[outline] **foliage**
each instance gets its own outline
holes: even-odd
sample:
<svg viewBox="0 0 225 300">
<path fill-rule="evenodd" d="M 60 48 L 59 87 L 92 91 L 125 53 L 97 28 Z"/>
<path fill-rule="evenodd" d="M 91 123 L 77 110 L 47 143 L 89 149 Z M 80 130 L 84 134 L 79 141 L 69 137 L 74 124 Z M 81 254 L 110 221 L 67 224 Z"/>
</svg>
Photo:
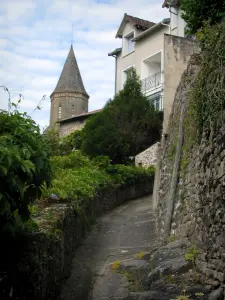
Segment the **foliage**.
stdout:
<svg viewBox="0 0 225 300">
<path fill-rule="evenodd" d="M 198 250 L 193 247 L 191 247 L 189 248 L 187 253 L 185 253 L 184 258 L 186 261 L 190 261 L 194 263 L 195 263 L 196 257 L 199 252 Z"/>
<path fill-rule="evenodd" d="M 166 275 L 166 279 L 167 283 L 172 284 L 170 283 L 174 283 L 174 276 L 176 275 L 172 275 L 168 274 L 170 275 Z"/>
<path fill-rule="evenodd" d="M 185 295 L 180 295 L 175 299 L 180 300 L 188 300 L 191 298 L 189 296 Z"/>
<path fill-rule="evenodd" d="M 65 199 L 71 201 L 76 211 L 81 211 L 84 204 L 91 200 L 98 192 L 105 188 L 115 188 L 124 184 L 129 184 L 137 181 L 141 182 L 147 178 L 154 178 L 154 167 L 147 170 L 140 168 L 128 167 L 121 165 L 111 165 L 110 160 L 106 157 L 100 157 L 92 160 L 86 156 L 82 155 L 80 151 L 77 150 L 66 156 L 58 156 L 51 158 L 51 163 L 54 176 L 50 187 L 43 187 L 43 198 L 47 198 L 52 194 L 56 194 L 61 199 Z"/>
<path fill-rule="evenodd" d="M 61 155 L 60 146 L 59 132 L 54 129 L 48 129 L 44 134 L 44 138 L 45 142 L 48 146 L 50 150 L 50 152 L 52 156 Z"/>
<path fill-rule="evenodd" d="M 50 175 L 49 152 L 40 132 L 39 128 L 31 118 L 26 115 L 26 113 L 22 114 L 16 110 L 12 112 L 0 111 L 0 231 L 3 232 L 7 231 L 13 233 L 15 224 L 16 217 L 22 217 L 22 219 L 27 219 L 29 215 L 28 205 L 41 195 L 41 188 L 44 181 L 48 186 L 50 179 Z"/>
<path fill-rule="evenodd" d="M 171 243 L 171 242 L 175 242 L 177 238 L 176 238 L 175 234 L 171 234 L 168 238 L 168 242 Z"/>
<path fill-rule="evenodd" d="M 138 180 L 141 181 L 145 179 L 149 176 L 154 178 L 155 168 L 153 167 L 149 167 L 148 169 L 144 169 L 140 167 L 127 166 L 121 165 L 117 164 L 119 165 L 110 165 L 107 169 L 107 173 L 110 174 L 113 179 L 114 183 L 119 184 L 130 184 L 134 183 Z"/>
<path fill-rule="evenodd" d="M 81 167 L 89 167 L 90 165 L 90 159 L 82 154 L 79 150 L 76 151 L 71 153 L 65 156 L 55 156 L 51 158 L 51 164 L 53 172 L 56 172 L 58 168 L 60 170 L 63 169 L 77 169 Z"/>
<path fill-rule="evenodd" d="M 198 298 L 200 298 L 204 296 L 204 293 L 200 292 L 196 292 L 198 293 L 195 293 L 195 296 Z"/>
<path fill-rule="evenodd" d="M 83 130 L 82 135 L 81 149 L 92 158 L 100 155 L 107 156 L 111 159 L 113 163 L 123 163 L 129 161 L 130 157 L 134 157 L 138 153 L 146 148 L 159 139 L 162 122 L 162 114 L 156 111 L 154 107 L 145 96 L 141 93 L 141 83 L 139 78 L 134 70 L 131 76 L 128 77 L 123 89 L 114 98 L 114 99 L 108 102 L 102 111 L 88 120 Z"/>
<path fill-rule="evenodd" d="M 114 271 L 118 269 L 119 269 L 120 265 L 120 262 L 117 260 L 118 261 L 114 261 L 112 264 L 112 270 L 114 270 Z"/>
<path fill-rule="evenodd" d="M 49 129 L 45 132 L 44 137 L 45 141 L 49 148 L 50 148 L 51 156 L 60 156 L 67 155 L 73 151 L 75 150 L 79 150 L 81 147 L 83 131 L 82 130 L 78 130 L 71 134 L 64 137 L 59 137 L 59 133 L 57 130 L 53 129 Z"/>
<path fill-rule="evenodd" d="M 182 0 L 181 3 L 181 10 L 183 11 L 182 18 L 184 19 L 187 24 L 187 29 L 188 33 L 193 34 L 194 34 L 200 29 L 204 26 L 205 22 L 209 22 L 210 25 L 216 24 L 216 23 L 221 21 L 225 15 L 225 1 L 223 0 L 203 0 L 205 1 L 199 0 Z"/>
<path fill-rule="evenodd" d="M 185 126 L 189 136 L 192 137 L 192 143 L 194 135 L 198 136 L 200 138 L 204 129 L 210 129 L 216 122 L 220 122 L 224 120 L 225 96 L 225 78 L 224 74 L 225 58 L 225 49 L 224 45 L 225 41 L 225 20 L 223 22 L 212 27 L 207 26 L 204 30 L 204 38 L 202 41 L 204 47 L 201 55 L 200 70 L 198 74 L 193 88 L 190 94 L 190 103 L 187 115 Z"/>
<path fill-rule="evenodd" d="M 143 259 L 146 253 L 145 251 L 141 251 L 135 255 L 137 259 L 141 259 L 139 260 Z"/>
</svg>

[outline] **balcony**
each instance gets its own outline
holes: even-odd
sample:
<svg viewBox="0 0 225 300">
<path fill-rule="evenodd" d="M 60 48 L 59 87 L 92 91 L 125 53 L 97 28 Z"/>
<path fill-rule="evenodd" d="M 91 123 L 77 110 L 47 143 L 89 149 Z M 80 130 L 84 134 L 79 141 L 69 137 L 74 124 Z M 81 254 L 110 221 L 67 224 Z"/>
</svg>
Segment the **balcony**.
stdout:
<svg viewBox="0 0 225 300">
<path fill-rule="evenodd" d="M 160 87 L 162 83 L 162 71 L 160 71 L 147 77 L 141 80 L 142 90 L 143 93 L 145 94 L 149 91 L 156 89 Z"/>
</svg>

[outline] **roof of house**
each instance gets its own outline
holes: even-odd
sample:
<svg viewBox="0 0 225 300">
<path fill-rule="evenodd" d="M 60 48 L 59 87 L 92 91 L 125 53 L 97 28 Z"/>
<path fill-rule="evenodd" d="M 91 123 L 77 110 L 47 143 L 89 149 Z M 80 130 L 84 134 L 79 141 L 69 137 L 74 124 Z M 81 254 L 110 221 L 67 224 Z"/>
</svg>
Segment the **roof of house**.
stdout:
<svg viewBox="0 0 225 300">
<path fill-rule="evenodd" d="M 88 112 L 85 112 L 75 116 L 68 118 L 57 121 L 60 123 L 62 123 L 75 120 L 88 118 L 91 115 L 93 115 L 103 110 L 101 109 L 92 111 Z"/>
<path fill-rule="evenodd" d="M 72 44 L 67 58 L 65 63 L 61 74 L 55 89 L 52 95 L 55 93 L 72 92 L 79 92 L 89 97 L 84 87 L 82 79 L 77 62 L 75 56 L 73 49 L 73 48 Z"/>
<path fill-rule="evenodd" d="M 128 15 L 125 13 L 122 21 L 117 32 L 116 37 L 117 38 L 122 38 L 122 33 L 125 26 L 127 22 L 129 22 L 133 24 L 135 26 L 140 29 L 145 30 L 149 28 L 155 24 L 155 23 L 142 19 Z"/>
<path fill-rule="evenodd" d="M 141 39 L 146 36 L 147 36 L 152 33 L 156 30 L 157 30 L 170 23 L 170 18 L 166 18 L 164 19 L 158 23 L 153 25 L 153 26 L 141 33 L 132 39 L 133 41 L 137 41 Z"/>
<path fill-rule="evenodd" d="M 179 6 L 181 1 L 179 0 L 164 0 L 164 2 L 162 6 L 163 8 L 166 7 L 167 7 L 167 8 L 171 6 L 171 7 L 175 7 Z"/>
<path fill-rule="evenodd" d="M 112 51 L 113 52 L 108 53 L 108 56 L 114 56 L 115 55 L 116 56 L 122 52 L 122 48 L 117 48 Z"/>
</svg>

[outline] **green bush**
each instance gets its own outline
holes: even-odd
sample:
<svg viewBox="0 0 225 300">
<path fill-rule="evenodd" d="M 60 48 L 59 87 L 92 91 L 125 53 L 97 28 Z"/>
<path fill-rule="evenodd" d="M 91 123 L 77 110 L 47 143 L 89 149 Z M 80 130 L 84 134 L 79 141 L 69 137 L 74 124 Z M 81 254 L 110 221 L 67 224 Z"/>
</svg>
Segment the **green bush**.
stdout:
<svg viewBox="0 0 225 300">
<path fill-rule="evenodd" d="M 48 188 L 44 186 L 42 198 L 47 198 L 53 193 L 63 200 L 70 200 L 76 211 L 82 210 L 82 206 L 93 198 L 97 194 L 105 188 L 116 188 L 120 186 L 136 182 L 140 182 L 154 176 L 154 168 L 145 169 L 120 165 L 111 165 L 108 157 L 99 157 L 92 160 L 85 156 L 79 151 L 75 151 L 67 156 L 63 156 L 53 157 L 51 160 L 52 167 L 54 175 L 51 186 Z"/>
<path fill-rule="evenodd" d="M 29 219 L 29 214 L 28 205 L 41 196 L 41 188 L 44 182 L 47 186 L 50 181 L 50 175 L 51 175 L 49 159 L 49 152 L 40 132 L 39 128 L 32 119 L 25 114 L 22 114 L 17 111 L 12 112 L 0 111 L 0 232 L 9 232 L 13 233 L 16 223 L 16 218 Z"/>
<path fill-rule="evenodd" d="M 202 28 L 207 21 L 211 25 L 213 25 L 221 21 L 225 16 L 225 1 L 223 0 L 182 0 L 181 3 L 181 8 L 183 12 L 182 16 L 185 21 L 187 24 L 187 29 L 188 33 L 193 34 L 195 34 L 198 30 Z"/>
<path fill-rule="evenodd" d="M 154 177 L 155 170 L 154 166 L 147 169 L 144 169 L 140 167 L 127 166 L 123 165 L 111 165 L 107 168 L 106 172 L 112 176 L 113 182 L 120 185 L 125 184 L 130 184 L 134 183 L 138 180 L 139 182 L 144 180 L 147 178 L 146 177 L 150 176 Z"/>
<path fill-rule="evenodd" d="M 58 169 L 69 169 L 78 168 L 91 165 L 90 164 L 90 162 L 89 158 L 83 155 L 82 154 L 79 150 L 72 152 L 69 154 L 65 156 L 53 156 L 51 159 L 51 164 L 53 172 Z"/>
<path fill-rule="evenodd" d="M 67 136 L 63 137 L 59 137 L 59 132 L 53 129 L 49 129 L 44 135 L 44 138 L 46 143 L 50 149 L 51 155 L 52 156 L 60 156 L 67 155 L 73 151 L 73 150 L 77 150 L 81 148 L 83 131 L 81 130 L 76 131 L 73 133 Z"/>
</svg>

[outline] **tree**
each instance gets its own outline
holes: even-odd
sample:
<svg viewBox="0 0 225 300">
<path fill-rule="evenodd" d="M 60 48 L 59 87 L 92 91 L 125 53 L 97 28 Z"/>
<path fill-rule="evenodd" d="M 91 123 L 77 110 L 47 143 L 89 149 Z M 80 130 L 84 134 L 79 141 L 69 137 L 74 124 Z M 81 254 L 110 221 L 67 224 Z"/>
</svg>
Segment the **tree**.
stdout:
<svg viewBox="0 0 225 300">
<path fill-rule="evenodd" d="M 182 0 L 181 3 L 181 9 L 183 12 L 182 16 L 185 21 L 187 24 L 187 32 L 191 34 L 194 34 L 200 29 L 204 26 L 204 23 L 209 22 L 211 26 L 212 25 L 216 23 L 221 21 L 225 16 L 225 0 Z"/>
<path fill-rule="evenodd" d="M 39 128 L 31 118 L 26 115 L 26 113 L 22 114 L 16 110 L 13 112 L 0 111 L 0 233 L 5 232 L 9 232 L 13 233 L 16 224 L 15 220 L 19 217 L 23 219 L 29 219 L 29 214 L 28 205 L 38 198 L 40 196 L 43 183 L 49 183 L 51 174 L 49 159 L 49 152 L 45 142 L 40 132 Z"/>
<path fill-rule="evenodd" d="M 134 69 L 133 71 L 127 80 L 124 87 L 114 98 L 108 102 L 102 111 L 88 120 L 83 130 L 81 147 L 84 152 L 92 157 L 95 157 L 99 155 L 109 156 L 113 163 L 123 163 L 129 160 L 129 157 L 134 156 L 141 151 L 145 149 L 157 140 L 159 140 L 162 122 L 162 114 L 156 111 L 154 107 L 145 96 L 141 93 L 141 82 Z"/>
</svg>

